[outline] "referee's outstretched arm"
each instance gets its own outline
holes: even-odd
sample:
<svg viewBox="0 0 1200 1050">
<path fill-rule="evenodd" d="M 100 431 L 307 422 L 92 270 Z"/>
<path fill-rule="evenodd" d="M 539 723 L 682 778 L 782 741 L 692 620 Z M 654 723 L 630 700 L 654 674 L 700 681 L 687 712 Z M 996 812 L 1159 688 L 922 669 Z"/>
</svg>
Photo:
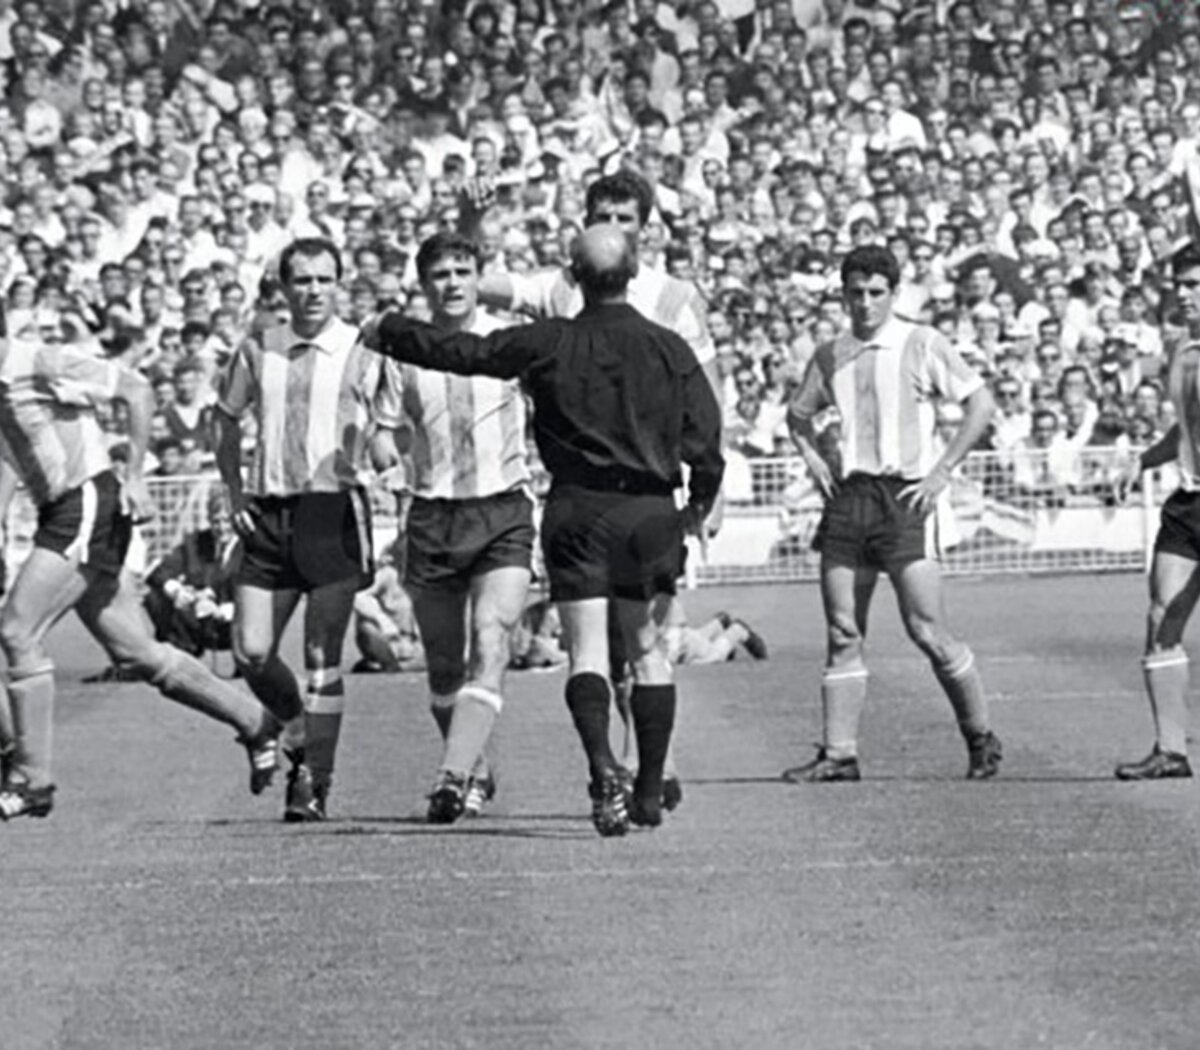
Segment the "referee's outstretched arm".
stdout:
<svg viewBox="0 0 1200 1050">
<path fill-rule="evenodd" d="M 422 367 L 463 375 L 484 375 L 502 379 L 516 378 L 523 374 L 536 354 L 540 343 L 538 325 L 523 325 L 500 330 L 483 337 L 467 332 L 450 332 L 404 316 L 395 310 L 383 315 L 373 328 L 364 329 L 363 338 L 366 345 L 386 356 Z"/>
</svg>

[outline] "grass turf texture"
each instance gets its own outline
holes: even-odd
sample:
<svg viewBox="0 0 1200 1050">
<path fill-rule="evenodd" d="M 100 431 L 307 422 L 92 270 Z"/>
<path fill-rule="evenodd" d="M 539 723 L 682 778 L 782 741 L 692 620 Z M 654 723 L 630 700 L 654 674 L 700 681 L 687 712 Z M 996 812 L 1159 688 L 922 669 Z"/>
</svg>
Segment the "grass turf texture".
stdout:
<svg viewBox="0 0 1200 1050">
<path fill-rule="evenodd" d="M 819 732 L 818 680 L 823 642 L 818 593 L 812 586 L 730 588 L 687 595 L 693 620 L 722 607 L 762 629 L 773 658 L 682 671 L 678 750 L 687 798 L 661 829 L 602 841 L 590 826 L 584 764 L 561 696 L 562 674 L 513 674 L 498 737 L 500 794 L 485 819 L 446 828 L 427 827 L 422 816 L 439 749 L 420 676 L 354 676 L 328 824 L 283 826 L 281 784 L 256 800 L 245 791 L 245 758 L 228 733 L 134 685 L 78 685 L 78 677 L 102 665 L 73 622 L 51 636 L 63 673 L 56 737 L 57 807 L 51 819 L 0 826 L 0 1044 L 7 1050 L 35 1047 L 200 1050 L 315 1048 L 777 1048 L 1193 1048 L 1200 1039 L 1200 897 L 1195 890 L 1200 824 L 1197 783 L 1118 784 L 1111 766 L 1149 750 L 1152 729 L 1139 678 L 1146 584 L 1137 575 L 950 582 L 948 606 L 984 669 L 1006 758 L 997 782 L 965 783 L 966 754 L 930 669 L 903 636 L 886 583 L 878 590 L 868 655 L 872 676 L 862 742 L 862 784 L 787 786 L 778 772 L 808 757 Z"/>
</svg>

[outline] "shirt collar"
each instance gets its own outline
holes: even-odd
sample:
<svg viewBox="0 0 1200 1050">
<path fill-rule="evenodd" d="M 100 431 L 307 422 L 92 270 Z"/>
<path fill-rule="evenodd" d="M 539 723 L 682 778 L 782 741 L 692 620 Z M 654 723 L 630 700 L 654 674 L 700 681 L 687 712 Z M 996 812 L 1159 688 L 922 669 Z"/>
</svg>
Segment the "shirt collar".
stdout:
<svg viewBox="0 0 1200 1050">
<path fill-rule="evenodd" d="M 850 332 L 851 336 L 858 345 L 860 349 L 864 351 L 868 349 L 886 350 L 897 343 L 892 337 L 899 322 L 893 314 L 881 327 L 871 339 L 861 340 Z"/>
<path fill-rule="evenodd" d="M 302 344 L 314 346 L 326 354 L 333 355 L 348 349 L 357 338 L 357 329 L 335 316 L 315 338 L 306 338 L 299 335 L 289 322 L 289 345 Z"/>
</svg>

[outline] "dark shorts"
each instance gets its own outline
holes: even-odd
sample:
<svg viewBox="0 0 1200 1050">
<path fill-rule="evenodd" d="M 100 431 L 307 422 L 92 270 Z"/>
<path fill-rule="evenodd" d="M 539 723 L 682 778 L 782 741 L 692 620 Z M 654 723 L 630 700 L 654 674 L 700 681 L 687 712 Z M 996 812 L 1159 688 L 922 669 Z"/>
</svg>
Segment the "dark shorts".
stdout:
<svg viewBox="0 0 1200 1050">
<path fill-rule="evenodd" d="M 827 503 L 813 541 L 813 547 L 833 563 L 850 567 L 869 567 L 885 571 L 899 569 L 912 562 L 930 557 L 929 530 L 934 526 L 927 516 L 910 508 L 898 498 L 899 491 L 913 482 L 907 479 L 855 473 L 846 479 Z"/>
<path fill-rule="evenodd" d="M 371 582 L 373 570 L 369 503 L 363 490 L 309 493 L 285 497 L 258 497 L 251 506 L 257 527 L 251 535 L 242 539 L 242 561 L 235 578 L 236 583 L 271 590 L 308 590 L 353 579 L 362 587 Z"/>
<path fill-rule="evenodd" d="M 1181 490 L 1174 493 L 1166 500 L 1161 509 L 1160 527 L 1155 542 L 1155 553 L 1167 553 L 1200 562 L 1200 492 L 1186 492 Z"/>
<path fill-rule="evenodd" d="M 33 545 L 72 559 L 77 557 L 80 564 L 105 575 L 118 576 L 124 564 L 132 533 L 132 521 L 122 510 L 120 498 L 120 483 L 114 474 L 106 471 L 67 492 L 54 501 L 39 508 Z"/>
<path fill-rule="evenodd" d="M 514 567 L 530 570 L 535 537 L 532 500 L 523 489 L 514 490 L 476 499 L 413 499 L 407 516 L 405 582 L 408 587 L 466 593 L 473 578 L 496 569 Z"/>
<path fill-rule="evenodd" d="M 542 544 L 552 601 L 570 601 L 615 597 L 645 601 L 657 594 L 676 594 L 676 581 L 684 572 L 685 546 L 680 513 L 672 495 L 637 495 L 600 491 L 565 485 L 551 489 L 542 520 Z"/>
</svg>

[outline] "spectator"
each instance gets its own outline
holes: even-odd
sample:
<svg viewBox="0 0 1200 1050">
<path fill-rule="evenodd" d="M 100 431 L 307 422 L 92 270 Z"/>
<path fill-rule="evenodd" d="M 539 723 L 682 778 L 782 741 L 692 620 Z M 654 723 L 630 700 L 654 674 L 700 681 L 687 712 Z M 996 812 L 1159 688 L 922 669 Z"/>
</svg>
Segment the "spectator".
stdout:
<svg viewBox="0 0 1200 1050">
<path fill-rule="evenodd" d="M 232 576 L 234 537 L 229 522 L 229 512 L 222 492 L 214 487 L 208 501 L 206 526 L 188 534 L 149 570 L 146 579 L 147 591 L 143 602 L 155 629 L 155 637 L 195 656 L 200 656 L 209 650 L 230 650 L 233 607 Z"/>
<path fill-rule="evenodd" d="M 1019 503 L 1033 507 L 1062 507 L 1067 493 L 1078 480 L 1075 451 L 1064 441 L 1057 414 L 1050 409 L 1042 408 L 1033 411 L 1030 436 L 1018 442 L 1012 453 L 1013 487 Z"/>
</svg>

